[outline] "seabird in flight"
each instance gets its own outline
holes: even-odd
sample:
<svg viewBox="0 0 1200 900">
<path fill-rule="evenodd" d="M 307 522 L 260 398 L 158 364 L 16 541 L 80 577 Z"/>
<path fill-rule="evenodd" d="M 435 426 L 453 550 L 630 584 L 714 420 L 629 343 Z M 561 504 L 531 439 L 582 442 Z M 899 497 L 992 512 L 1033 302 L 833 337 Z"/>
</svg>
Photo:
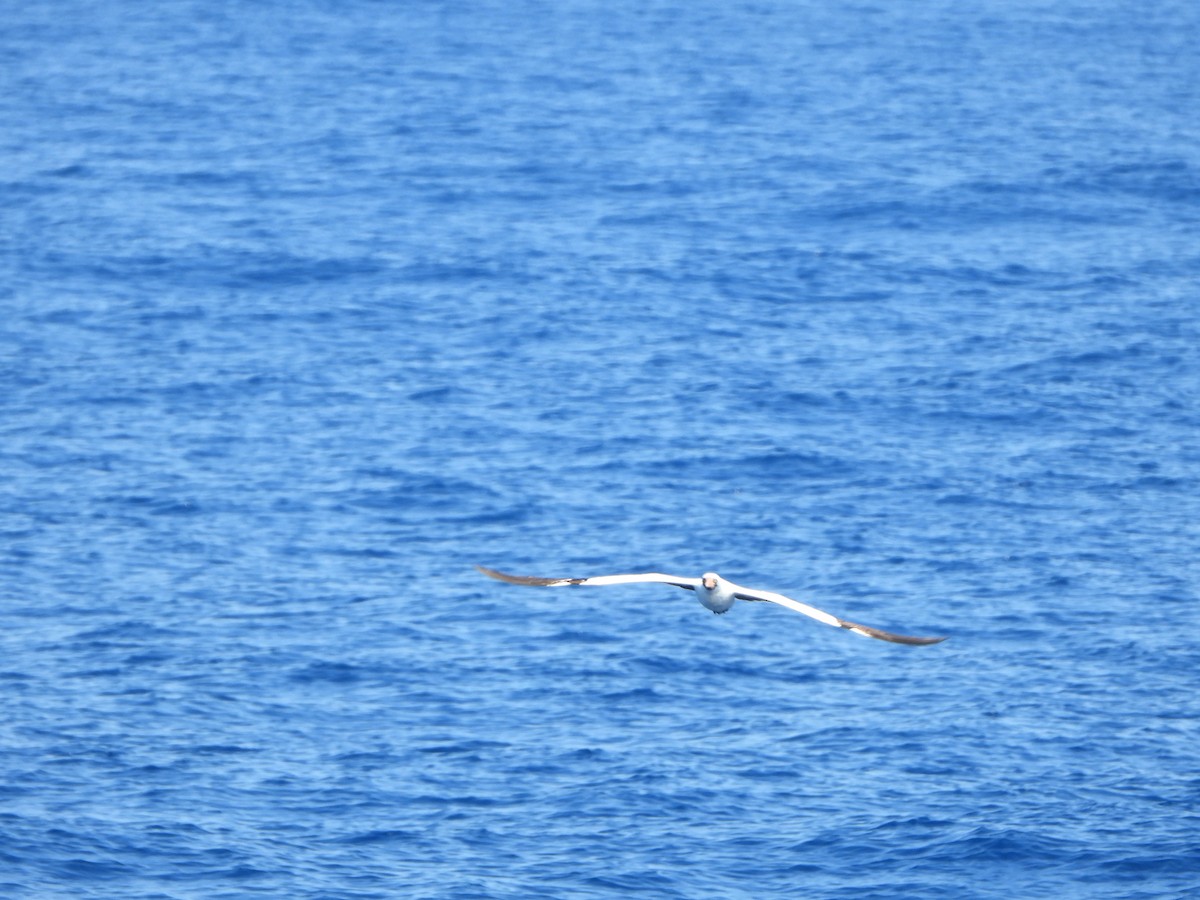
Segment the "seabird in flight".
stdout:
<svg viewBox="0 0 1200 900">
<path fill-rule="evenodd" d="M 729 610 L 736 600 L 773 602 L 806 615 L 825 624 L 845 629 L 864 636 L 897 643 L 915 645 L 933 644 L 943 641 L 945 637 L 917 637 L 896 634 L 845 620 L 811 606 L 777 593 L 746 588 L 723 579 L 715 573 L 709 572 L 698 578 L 674 576 L 656 573 L 611 575 L 580 578 L 548 578 L 514 575 L 477 565 L 479 571 L 492 578 L 518 585 L 552 587 L 571 585 L 594 585 L 598 586 L 637 583 L 660 583 L 694 591 L 703 607 L 720 614 Z"/>
</svg>

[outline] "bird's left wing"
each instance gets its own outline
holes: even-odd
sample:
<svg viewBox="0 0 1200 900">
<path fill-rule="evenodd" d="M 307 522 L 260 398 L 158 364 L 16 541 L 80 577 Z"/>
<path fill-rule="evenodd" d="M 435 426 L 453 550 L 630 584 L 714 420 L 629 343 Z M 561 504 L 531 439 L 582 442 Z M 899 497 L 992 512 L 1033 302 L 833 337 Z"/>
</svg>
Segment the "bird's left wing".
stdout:
<svg viewBox="0 0 1200 900">
<path fill-rule="evenodd" d="M 700 583 L 700 579 L 674 576 L 657 573 L 608 575 L 577 578 L 549 578 L 515 575 L 477 565 L 478 570 L 489 577 L 509 583 L 521 585 L 551 587 L 569 585 L 593 585 L 597 586 L 636 583 L 662 583 L 693 591 Z"/>
<path fill-rule="evenodd" d="M 773 602 L 806 615 L 828 625 L 845 629 L 864 636 L 891 642 L 914 645 L 924 645 L 937 643 L 947 639 L 943 637 L 918 637 L 896 634 L 845 620 L 817 608 L 777 593 L 751 589 L 735 586 L 734 596 L 739 600 Z"/>
</svg>

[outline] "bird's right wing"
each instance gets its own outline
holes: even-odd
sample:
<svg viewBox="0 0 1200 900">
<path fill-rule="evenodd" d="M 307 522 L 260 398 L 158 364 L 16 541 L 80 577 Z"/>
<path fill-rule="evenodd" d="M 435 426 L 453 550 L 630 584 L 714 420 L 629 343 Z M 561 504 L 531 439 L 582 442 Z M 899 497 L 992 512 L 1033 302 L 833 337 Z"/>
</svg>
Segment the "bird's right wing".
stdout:
<svg viewBox="0 0 1200 900">
<path fill-rule="evenodd" d="M 607 575 L 578 578 L 549 578 L 530 576 L 515 575 L 477 565 L 478 570 L 489 577 L 512 584 L 551 587 L 569 585 L 592 585 L 599 586 L 638 583 L 657 583 L 666 584 L 694 591 L 700 583 L 700 579 L 675 576 L 656 573 Z"/>
</svg>

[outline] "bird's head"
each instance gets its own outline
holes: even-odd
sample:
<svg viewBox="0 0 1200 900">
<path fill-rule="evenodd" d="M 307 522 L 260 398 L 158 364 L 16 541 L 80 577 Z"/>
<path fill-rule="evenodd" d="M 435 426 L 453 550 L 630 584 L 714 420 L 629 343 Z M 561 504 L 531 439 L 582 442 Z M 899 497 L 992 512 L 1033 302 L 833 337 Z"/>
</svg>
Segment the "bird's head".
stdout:
<svg viewBox="0 0 1200 900">
<path fill-rule="evenodd" d="M 702 575 L 702 586 L 707 590 L 711 591 L 716 589 L 719 581 L 719 576 L 715 573 L 709 572 Z"/>
</svg>

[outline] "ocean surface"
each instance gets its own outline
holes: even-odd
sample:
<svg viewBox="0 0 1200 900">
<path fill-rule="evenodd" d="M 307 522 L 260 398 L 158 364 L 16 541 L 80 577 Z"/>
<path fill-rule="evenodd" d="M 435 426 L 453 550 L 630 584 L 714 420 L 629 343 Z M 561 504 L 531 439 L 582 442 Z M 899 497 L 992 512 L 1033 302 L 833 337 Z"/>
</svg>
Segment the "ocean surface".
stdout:
<svg viewBox="0 0 1200 900">
<path fill-rule="evenodd" d="M 0 35 L 0 897 L 119 899 L 591 898 L 1193 898 L 1200 894 L 1200 5 L 1030 0 L 906 3 L 463 0 L 40 2 L 5 4 Z M 712 571 L 883 629 L 950 637 L 927 648 L 865 640 L 771 604 L 743 604 L 718 617 L 667 585 L 533 589 L 486 580 L 474 564 L 541 576 Z"/>
</svg>

